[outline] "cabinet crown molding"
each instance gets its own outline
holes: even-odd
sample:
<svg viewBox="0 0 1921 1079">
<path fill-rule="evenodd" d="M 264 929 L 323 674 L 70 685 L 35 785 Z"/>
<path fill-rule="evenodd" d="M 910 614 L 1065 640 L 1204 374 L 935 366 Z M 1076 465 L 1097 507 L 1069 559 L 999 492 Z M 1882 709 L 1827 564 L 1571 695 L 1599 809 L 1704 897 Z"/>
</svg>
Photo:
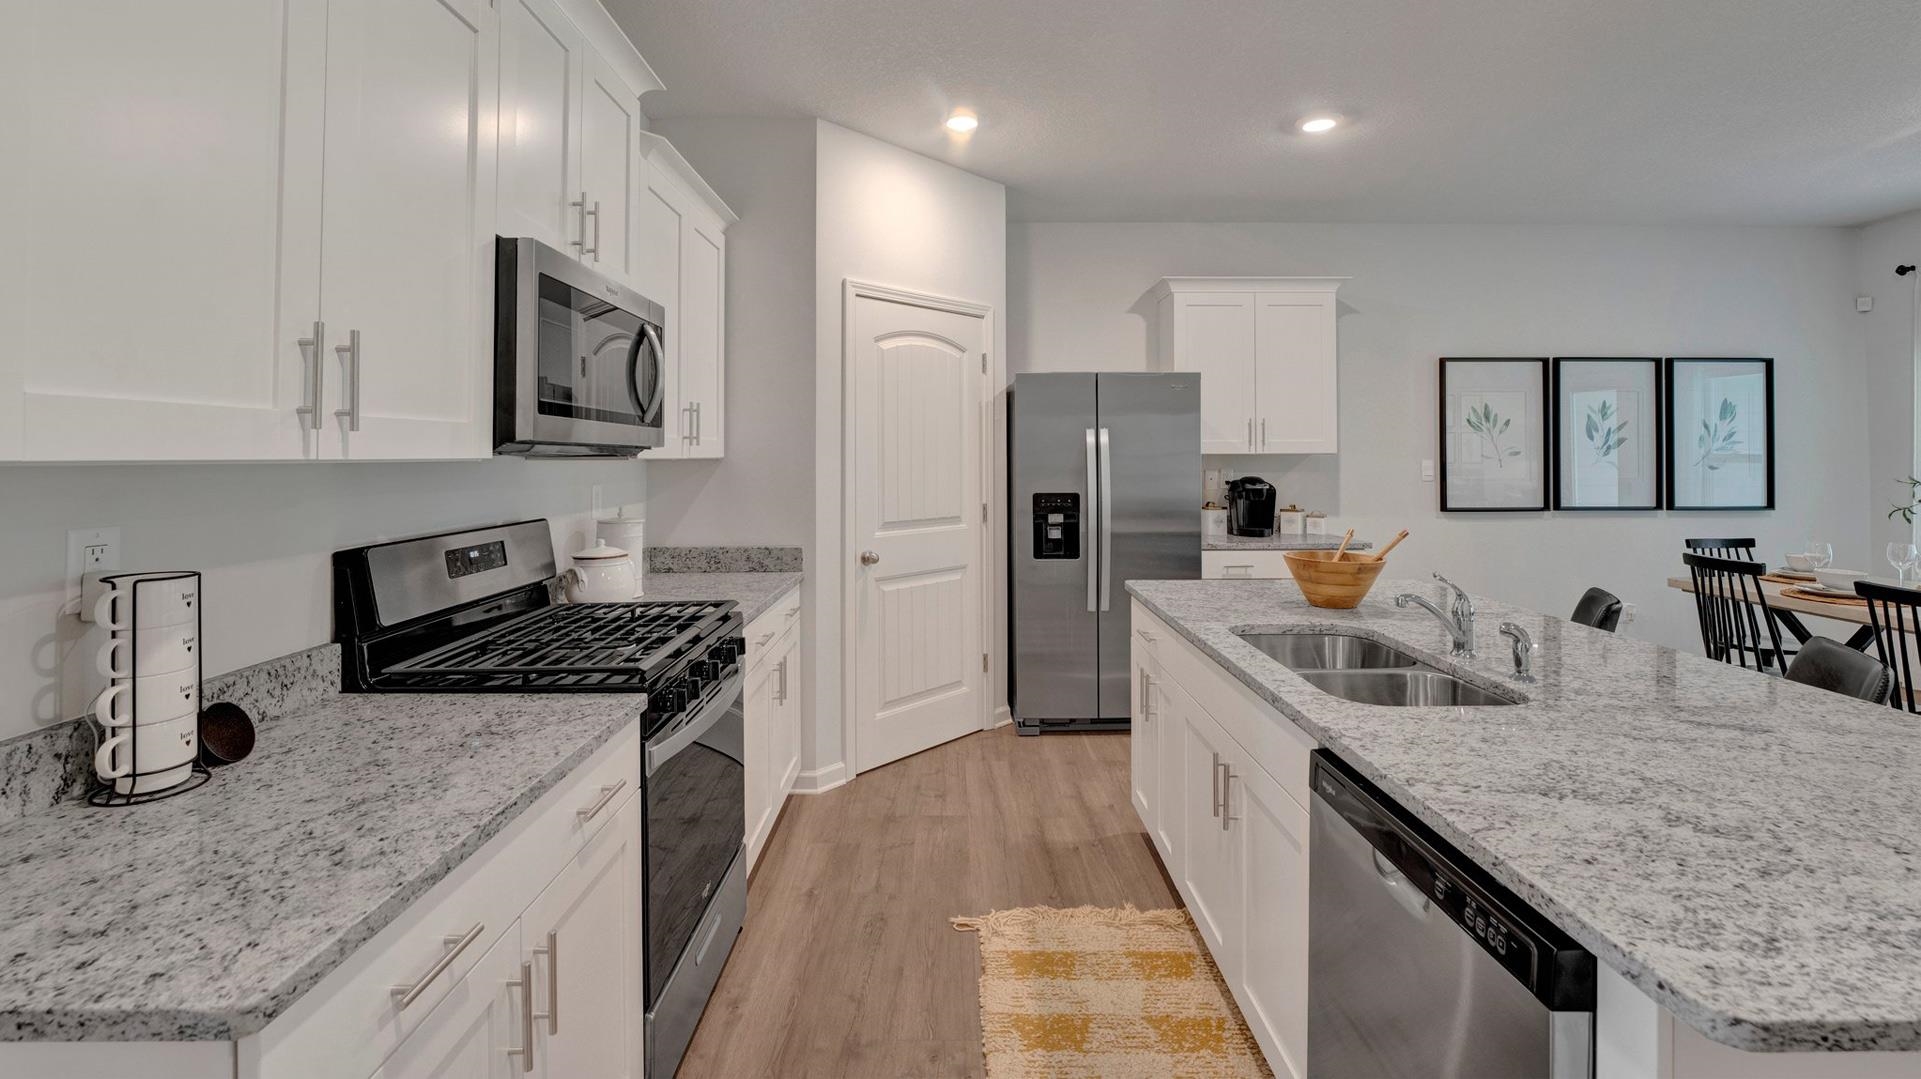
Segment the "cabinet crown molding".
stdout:
<svg viewBox="0 0 1921 1079">
<path fill-rule="evenodd" d="M 631 39 L 602 4 L 595 0 L 556 0 L 557 4 L 600 54 L 628 83 L 639 97 L 664 88 L 663 83 Z"/>
<path fill-rule="evenodd" d="M 1349 276 L 1296 277 L 1200 276 L 1170 276 L 1161 278 L 1150 291 L 1149 295 L 1158 298 L 1168 294 L 1188 292 L 1303 292 L 1334 293 Z"/>
<path fill-rule="evenodd" d="M 738 216 L 700 175 L 668 139 L 650 131 L 639 131 L 641 154 L 650 162 L 663 168 L 697 198 L 707 205 L 728 226 L 738 222 Z"/>
</svg>

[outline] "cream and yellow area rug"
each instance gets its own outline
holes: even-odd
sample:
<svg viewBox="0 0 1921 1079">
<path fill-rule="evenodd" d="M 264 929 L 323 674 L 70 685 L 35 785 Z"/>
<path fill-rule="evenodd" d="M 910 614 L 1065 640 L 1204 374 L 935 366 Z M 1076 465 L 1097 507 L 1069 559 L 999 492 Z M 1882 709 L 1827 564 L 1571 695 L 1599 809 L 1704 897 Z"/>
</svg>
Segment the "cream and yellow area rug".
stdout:
<svg viewBox="0 0 1921 1079">
<path fill-rule="evenodd" d="M 981 961 L 980 1000 L 987 1075 L 992 1079 L 1214 1079 L 1218 1077 L 1258 1079 L 1272 1075 L 1186 911 L 1137 909 L 1032 907 L 952 919 L 956 929 L 980 933 Z"/>
</svg>

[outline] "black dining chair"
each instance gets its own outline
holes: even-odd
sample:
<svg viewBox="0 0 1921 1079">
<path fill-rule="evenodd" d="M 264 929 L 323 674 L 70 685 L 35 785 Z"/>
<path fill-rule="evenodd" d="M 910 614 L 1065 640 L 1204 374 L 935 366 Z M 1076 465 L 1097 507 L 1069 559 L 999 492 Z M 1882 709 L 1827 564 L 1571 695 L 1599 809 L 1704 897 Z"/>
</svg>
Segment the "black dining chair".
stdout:
<svg viewBox="0 0 1921 1079">
<path fill-rule="evenodd" d="M 1618 597 L 1600 587 L 1589 587 L 1576 605 L 1570 619 L 1575 623 L 1610 632 L 1616 632 L 1623 612 L 1623 603 Z"/>
<path fill-rule="evenodd" d="M 1689 552 L 1719 558 L 1755 561 L 1753 551 L 1757 541 L 1753 538 L 1686 538 L 1683 545 Z"/>
<path fill-rule="evenodd" d="M 1892 678 L 1889 667 L 1875 658 L 1830 638 L 1816 637 L 1805 643 L 1784 674 L 1787 679 L 1823 689 L 1852 696 L 1877 704 L 1887 703 Z"/>
<path fill-rule="evenodd" d="M 1759 579 L 1767 569 L 1762 563 L 1687 553 L 1682 558 L 1690 570 L 1705 653 L 1711 659 L 1747 668 L 1752 655 L 1756 671 L 1779 672 L 1785 667 L 1789 653 L 1783 650 L 1779 629 Z"/>
<path fill-rule="evenodd" d="M 1916 689 L 1911 652 L 1921 641 L 1916 629 L 1921 626 L 1921 590 L 1864 580 L 1855 582 L 1855 592 L 1868 601 L 1868 610 L 1879 662 L 1890 672 L 1891 705 L 1913 713 L 1921 713 L 1915 698 Z"/>
</svg>

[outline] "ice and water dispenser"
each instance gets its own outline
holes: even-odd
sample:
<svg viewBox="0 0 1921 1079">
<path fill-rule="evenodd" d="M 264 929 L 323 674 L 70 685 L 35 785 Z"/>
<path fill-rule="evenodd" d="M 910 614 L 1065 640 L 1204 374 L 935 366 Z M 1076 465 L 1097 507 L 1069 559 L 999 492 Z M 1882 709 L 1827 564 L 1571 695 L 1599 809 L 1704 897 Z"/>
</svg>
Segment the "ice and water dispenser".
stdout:
<svg viewBox="0 0 1921 1079">
<path fill-rule="evenodd" d="M 1080 556 L 1081 512 L 1081 496 L 1077 493 L 1035 493 L 1032 498 L 1033 558 L 1046 560 L 1077 560 Z"/>
</svg>

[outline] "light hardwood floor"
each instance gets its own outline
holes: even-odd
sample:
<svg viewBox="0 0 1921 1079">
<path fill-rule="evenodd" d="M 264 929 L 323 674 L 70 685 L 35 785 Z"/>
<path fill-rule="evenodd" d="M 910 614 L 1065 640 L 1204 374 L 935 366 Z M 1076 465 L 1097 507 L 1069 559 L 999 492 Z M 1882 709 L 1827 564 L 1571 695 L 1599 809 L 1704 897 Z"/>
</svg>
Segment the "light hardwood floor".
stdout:
<svg viewBox="0 0 1921 1079">
<path fill-rule="evenodd" d="M 1027 905 L 1172 907 L 1180 905 L 1129 802 L 1127 735 L 1064 734 L 1022 739 L 1005 725 L 872 771 L 826 795 L 792 797 L 750 884 L 750 915 L 682 1065 L 680 1079 L 980 1076 L 977 938 L 951 929 L 949 917 Z"/>
</svg>

